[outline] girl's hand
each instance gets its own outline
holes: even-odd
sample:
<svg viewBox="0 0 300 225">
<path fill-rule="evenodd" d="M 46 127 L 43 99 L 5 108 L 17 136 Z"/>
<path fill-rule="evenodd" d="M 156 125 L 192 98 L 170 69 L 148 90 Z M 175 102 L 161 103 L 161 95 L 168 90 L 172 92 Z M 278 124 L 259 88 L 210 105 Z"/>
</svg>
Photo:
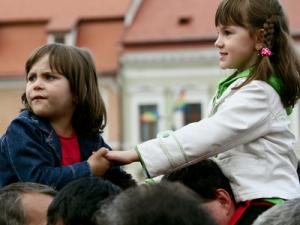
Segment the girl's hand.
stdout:
<svg viewBox="0 0 300 225">
<path fill-rule="evenodd" d="M 107 153 L 108 151 L 109 150 L 105 148 L 101 148 L 95 152 L 89 157 L 87 161 L 91 169 L 93 177 L 94 176 L 103 176 L 106 172 L 111 166 L 111 163 L 104 157 Z"/>
<path fill-rule="evenodd" d="M 120 165 L 129 164 L 140 160 L 139 159 L 137 152 L 134 150 L 127 150 L 125 151 L 108 151 L 106 155 L 105 154 L 105 158 L 114 163 Z"/>
</svg>

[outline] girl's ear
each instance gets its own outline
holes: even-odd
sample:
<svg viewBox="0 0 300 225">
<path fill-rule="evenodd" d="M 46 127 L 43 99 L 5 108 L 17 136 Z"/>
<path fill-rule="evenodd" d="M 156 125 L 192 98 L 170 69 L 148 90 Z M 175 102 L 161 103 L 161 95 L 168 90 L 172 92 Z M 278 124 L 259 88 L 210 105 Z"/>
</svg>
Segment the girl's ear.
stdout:
<svg viewBox="0 0 300 225">
<path fill-rule="evenodd" d="M 258 29 L 255 34 L 256 43 L 255 44 L 255 49 L 259 51 L 260 49 L 264 47 L 264 29 L 260 28 L 262 29 Z"/>
</svg>

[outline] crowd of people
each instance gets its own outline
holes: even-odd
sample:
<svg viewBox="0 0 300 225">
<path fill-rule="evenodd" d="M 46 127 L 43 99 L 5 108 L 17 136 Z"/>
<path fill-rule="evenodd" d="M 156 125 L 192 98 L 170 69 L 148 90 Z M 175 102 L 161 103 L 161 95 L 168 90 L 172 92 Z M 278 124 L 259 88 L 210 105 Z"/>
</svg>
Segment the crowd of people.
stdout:
<svg viewBox="0 0 300 225">
<path fill-rule="evenodd" d="M 137 145 L 135 149 L 119 151 L 111 149 L 101 136 L 106 124 L 106 109 L 98 87 L 97 75 L 92 56 L 87 49 L 59 44 L 47 44 L 35 49 L 26 62 L 26 89 L 22 97 L 24 107 L 19 115 L 10 124 L 0 140 L 0 225 L 3 225 L 151 225 L 157 224 L 208 225 L 291 225 L 300 223 L 299 210 L 300 189 L 298 171 L 298 159 L 293 149 L 295 138 L 289 127 L 289 117 L 300 95 L 300 61 L 293 45 L 286 16 L 278 0 L 221 0 L 215 15 L 215 24 L 218 36 L 215 45 L 219 51 L 219 66 L 223 69 L 234 69 L 233 73 L 219 83 L 216 94 L 212 100 L 208 118 L 189 124 L 175 131 L 161 131 L 156 138 Z M 140 161 L 148 180 L 143 184 L 139 184 L 120 166 Z M 160 175 L 162 179 L 151 179 Z"/>
<path fill-rule="evenodd" d="M 164 176 L 160 182 L 148 184 L 149 183 L 137 184 L 128 174 L 127 178 L 121 177 L 123 181 L 121 185 L 100 177 L 88 177 L 80 178 L 69 183 L 58 191 L 47 185 L 28 182 L 19 182 L 10 184 L 0 189 L 0 225 L 7 225 L 135 225 L 155 225 L 159 224 L 170 225 L 230 225 L 237 224 L 270 225 L 298 225 L 300 221 L 300 198 L 288 200 L 265 211 L 252 221 L 247 213 L 242 213 L 237 210 L 235 201 L 228 180 L 212 160 L 205 160 L 198 163 L 174 172 Z"/>
</svg>

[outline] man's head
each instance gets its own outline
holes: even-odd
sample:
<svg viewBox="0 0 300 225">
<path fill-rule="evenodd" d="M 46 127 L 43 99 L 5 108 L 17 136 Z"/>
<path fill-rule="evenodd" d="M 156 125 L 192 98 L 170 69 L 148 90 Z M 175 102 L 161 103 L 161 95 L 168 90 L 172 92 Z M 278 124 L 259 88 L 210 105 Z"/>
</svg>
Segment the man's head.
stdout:
<svg viewBox="0 0 300 225">
<path fill-rule="evenodd" d="M 166 175 L 162 178 L 163 180 L 179 182 L 183 184 L 191 189 L 197 193 L 202 199 L 204 201 L 203 206 L 208 209 L 217 222 L 221 225 L 227 225 L 229 222 L 235 210 L 235 202 L 232 190 L 227 177 L 223 173 L 217 164 L 212 160 L 204 160 L 197 163 L 178 170 Z"/>
<path fill-rule="evenodd" d="M 266 211 L 260 215 L 258 217 L 254 222 L 253 225 L 299 225 L 300 223 L 300 198 L 295 199 L 289 200 L 282 204 L 276 205 Z"/>
<path fill-rule="evenodd" d="M 108 181 L 103 179 L 99 177 L 86 177 L 71 182 L 61 189 L 49 207 L 48 214 L 48 225 L 93 225 L 94 223 L 92 217 L 94 213 L 101 205 L 104 200 L 119 193 L 122 189 Z"/>
<path fill-rule="evenodd" d="M 56 194 L 56 191 L 52 188 L 48 186 L 40 184 L 27 182 L 23 183 L 20 182 L 11 184 L 0 189 L 0 225 L 42 225 L 46 224 L 47 218 L 47 211 L 48 207 Z"/>
<path fill-rule="evenodd" d="M 155 225 L 159 224 L 172 225 L 188 225 L 192 224 L 197 225 L 217 225 L 205 209 L 202 208 L 200 203 L 197 198 L 197 194 L 179 183 L 162 182 L 162 183 L 149 185 L 145 184 L 130 188 L 117 195 L 113 200 L 108 202 L 98 211 L 94 214 L 97 225 Z"/>
</svg>

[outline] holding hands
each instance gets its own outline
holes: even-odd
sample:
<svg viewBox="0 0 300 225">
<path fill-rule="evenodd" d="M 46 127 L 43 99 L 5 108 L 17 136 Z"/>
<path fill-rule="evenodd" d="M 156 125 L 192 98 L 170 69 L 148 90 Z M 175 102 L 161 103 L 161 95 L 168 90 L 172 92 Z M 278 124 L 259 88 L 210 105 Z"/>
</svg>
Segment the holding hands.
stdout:
<svg viewBox="0 0 300 225">
<path fill-rule="evenodd" d="M 139 159 L 137 152 L 134 150 L 127 150 L 125 151 L 108 151 L 104 157 L 108 160 L 115 164 L 122 165 L 129 164 L 140 160 Z"/>
<path fill-rule="evenodd" d="M 105 156 L 109 150 L 105 148 L 101 148 L 96 151 L 89 157 L 87 161 L 91 169 L 93 177 L 94 176 L 98 176 L 96 177 L 103 176 L 106 172 L 111 166 L 111 165 L 110 161 L 105 158 Z"/>
<path fill-rule="evenodd" d="M 93 176 L 103 176 L 106 172 L 112 165 L 113 164 L 120 165 L 124 165 L 132 163 L 138 161 L 139 159 L 137 152 L 135 150 L 119 151 L 109 151 L 108 149 L 104 148 L 100 148 L 91 155 L 87 161 L 91 169 Z"/>
</svg>

